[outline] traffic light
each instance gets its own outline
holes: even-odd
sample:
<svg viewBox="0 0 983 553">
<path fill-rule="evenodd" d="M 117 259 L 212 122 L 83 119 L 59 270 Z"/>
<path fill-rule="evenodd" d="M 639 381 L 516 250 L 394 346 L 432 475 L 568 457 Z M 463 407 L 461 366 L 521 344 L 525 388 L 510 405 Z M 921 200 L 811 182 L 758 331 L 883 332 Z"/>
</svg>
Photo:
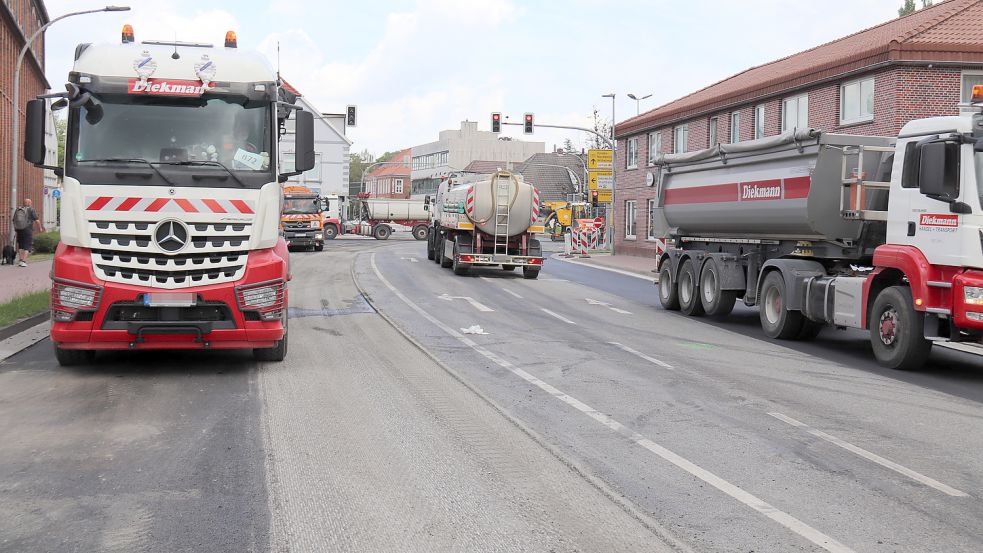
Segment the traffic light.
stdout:
<svg viewBox="0 0 983 553">
<path fill-rule="evenodd" d="M 355 127 L 357 120 L 357 106 L 353 105 L 348 105 L 346 112 L 346 127 Z"/>
<path fill-rule="evenodd" d="M 524 134 L 533 134 L 534 126 L 534 113 L 526 113 L 524 117 Z"/>
<path fill-rule="evenodd" d="M 500 133 L 501 129 L 501 113 L 497 112 L 493 112 L 491 115 L 491 132 L 496 133 Z"/>
<path fill-rule="evenodd" d="M 594 207 L 598 205 L 598 191 L 596 190 L 592 190 L 591 193 L 591 203 Z"/>
</svg>

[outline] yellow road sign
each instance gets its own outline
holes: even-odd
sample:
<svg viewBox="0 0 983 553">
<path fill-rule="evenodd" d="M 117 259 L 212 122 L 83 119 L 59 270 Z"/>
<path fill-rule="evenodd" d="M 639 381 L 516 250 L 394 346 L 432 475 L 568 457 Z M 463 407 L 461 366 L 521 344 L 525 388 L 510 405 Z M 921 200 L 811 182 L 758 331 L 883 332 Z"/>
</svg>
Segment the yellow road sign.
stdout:
<svg viewBox="0 0 983 553">
<path fill-rule="evenodd" d="M 588 170 L 603 169 L 613 169 L 613 151 L 610 149 L 590 149 L 588 152 Z"/>
<path fill-rule="evenodd" d="M 611 189 L 613 186 L 613 172 L 610 170 L 589 170 L 588 181 L 590 190 L 596 190 Z"/>
<path fill-rule="evenodd" d="M 597 201 L 600 203 L 608 203 L 612 202 L 612 189 L 600 189 L 596 192 L 598 192 Z"/>
</svg>

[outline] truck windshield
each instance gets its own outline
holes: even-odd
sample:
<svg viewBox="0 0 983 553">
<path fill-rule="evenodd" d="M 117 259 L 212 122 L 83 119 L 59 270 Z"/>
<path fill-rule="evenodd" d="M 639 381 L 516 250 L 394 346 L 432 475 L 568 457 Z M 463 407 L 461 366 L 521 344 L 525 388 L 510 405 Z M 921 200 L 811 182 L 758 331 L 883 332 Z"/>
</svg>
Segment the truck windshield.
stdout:
<svg viewBox="0 0 983 553">
<path fill-rule="evenodd" d="M 119 95 L 94 96 L 98 107 L 93 110 L 82 107 L 71 117 L 72 149 L 68 165 L 70 171 L 106 182 L 114 180 L 98 171 L 120 175 L 119 164 L 131 164 L 135 167 L 149 163 L 180 186 L 260 186 L 271 181 L 271 160 L 272 156 L 269 103 L 251 102 L 242 97 L 181 98 Z M 139 178 L 126 184 L 170 184 L 155 178 Z"/>
<path fill-rule="evenodd" d="M 285 199 L 284 203 L 283 212 L 285 214 L 315 214 L 319 212 L 319 207 L 313 198 L 299 198 L 297 199 Z"/>
</svg>

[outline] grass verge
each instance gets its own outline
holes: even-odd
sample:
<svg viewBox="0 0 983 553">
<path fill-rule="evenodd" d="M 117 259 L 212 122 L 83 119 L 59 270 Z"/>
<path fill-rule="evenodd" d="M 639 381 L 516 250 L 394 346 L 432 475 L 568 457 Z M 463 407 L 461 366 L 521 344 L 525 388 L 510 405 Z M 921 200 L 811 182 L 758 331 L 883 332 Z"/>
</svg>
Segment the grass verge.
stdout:
<svg viewBox="0 0 983 553">
<path fill-rule="evenodd" d="M 0 327 L 6 326 L 20 319 L 35 315 L 49 309 L 50 291 L 40 291 L 16 297 L 12 300 L 6 303 L 0 304 Z"/>
</svg>

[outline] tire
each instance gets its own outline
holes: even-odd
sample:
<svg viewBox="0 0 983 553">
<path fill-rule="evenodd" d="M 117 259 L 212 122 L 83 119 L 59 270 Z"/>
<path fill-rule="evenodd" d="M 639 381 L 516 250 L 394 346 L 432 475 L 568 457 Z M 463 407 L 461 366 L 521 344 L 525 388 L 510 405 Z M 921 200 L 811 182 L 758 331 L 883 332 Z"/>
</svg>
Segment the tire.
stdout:
<svg viewBox="0 0 983 553">
<path fill-rule="evenodd" d="M 694 262 L 688 258 L 682 262 L 679 268 L 676 286 L 679 303 L 681 312 L 689 316 L 700 316 L 704 314 L 703 305 L 700 299 L 698 280 Z"/>
<path fill-rule="evenodd" d="M 425 240 L 428 234 L 428 230 L 426 226 L 422 225 L 419 225 L 413 228 L 412 233 L 413 237 L 417 240 Z"/>
<path fill-rule="evenodd" d="M 441 253 L 443 246 L 443 238 L 438 232 L 434 239 L 434 257 L 433 259 L 436 264 L 441 264 L 442 258 Z"/>
<path fill-rule="evenodd" d="M 448 237 L 445 236 L 441 239 L 440 244 L 440 248 L 438 252 L 437 251 L 437 256 L 440 261 L 440 266 L 443 268 L 451 268 L 453 265 L 453 259 L 445 255 L 445 244 Z"/>
<path fill-rule="evenodd" d="M 427 248 L 426 248 L 428 260 L 434 260 L 435 256 L 434 239 L 435 234 L 432 228 L 428 229 L 427 238 Z"/>
<path fill-rule="evenodd" d="M 285 358 L 287 353 L 288 335 L 288 318 L 286 304 L 284 306 L 282 322 L 285 331 L 282 339 L 277 341 L 273 348 L 257 348 L 253 350 L 254 360 L 264 362 L 282 362 Z"/>
<path fill-rule="evenodd" d="M 671 264 L 671 260 L 667 259 L 662 263 L 660 269 L 658 286 L 660 303 L 665 310 L 672 311 L 678 311 L 680 308 L 677 284 L 672 277 Z"/>
<path fill-rule="evenodd" d="M 59 348 L 55 343 L 54 349 L 56 360 L 60 366 L 65 367 L 91 364 L 95 362 L 96 352 L 93 350 L 81 350 L 65 349 Z"/>
<path fill-rule="evenodd" d="M 315 244 L 314 249 L 314 251 L 319 252 L 323 251 L 324 250 L 324 246 L 323 242 L 321 243 L 319 243 Z"/>
<path fill-rule="evenodd" d="M 931 350 L 932 342 L 925 339 L 923 334 L 924 316 L 915 310 L 910 289 L 904 286 L 894 286 L 882 290 L 874 301 L 869 321 L 871 345 L 876 359 L 883 366 L 894 369 L 905 370 L 917 369 L 923 366 Z"/>
<path fill-rule="evenodd" d="M 701 302 L 705 312 L 708 316 L 720 317 L 728 315 L 733 310 L 738 294 L 734 291 L 721 289 L 720 270 L 714 258 L 709 258 L 703 266 L 700 276 L 699 293 Z"/>
<path fill-rule="evenodd" d="M 541 269 L 538 267 L 527 266 L 523 266 L 523 279 L 537 279 L 539 275 Z"/>
<path fill-rule="evenodd" d="M 505 264 L 507 265 L 502 265 L 502 269 L 505 271 L 513 271 L 517 268 L 516 267 L 515 265 L 509 265 Z"/>
<path fill-rule="evenodd" d="M 460 236 L 454 242 L 453 250 L 452 269 L 454 274 L 458 276 L 467 276 L 470 272 L 471 267 L 458 261 L 461 254 L 460 249 Z"/>
<path fill-rule="evenodd" d="M 787 304 L 787 296 L 784 279 L 779 271 L 772 271 L 767 274 L 762 285 L 759 300 L 759 316 L 763 330 L 769 338 L 787 340 L 795 339 L 802 330 L 805 318 L 799 311 L 790 311 L 785 308 Z"/>
<path fill-rule="evenodd" d="M 803 317 L 803 326 L 795 338 L 796 340 L 805 341 L 809 341 L 816 338 L 824 327 L 826 325 L 811 320 L 807 318 Z"/>
<path fill-rule="evenodd" d="M 373 230 L 373 237 L 378 240 L 386 240 L 391 236 L 392 230 L 388 225 L 384 224 L 378 224 Z"/>
<path fill-rule="evenodd" d="M 338 234 L 338 229 L 335 225 L 331 224 L 324 227 L 323 230 L 324 240 L 332 240 L 336 238 Z"/>
</svg>

